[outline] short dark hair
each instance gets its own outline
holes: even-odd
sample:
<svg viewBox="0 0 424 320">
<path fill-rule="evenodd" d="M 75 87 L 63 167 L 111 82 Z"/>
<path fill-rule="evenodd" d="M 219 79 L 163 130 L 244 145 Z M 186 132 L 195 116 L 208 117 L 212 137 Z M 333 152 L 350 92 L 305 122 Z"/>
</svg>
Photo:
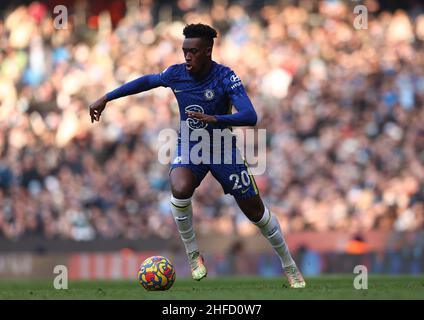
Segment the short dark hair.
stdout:
<svg viewBox="0 0 424 320">
<path fill-rule="evenodd" d="M 183 30 L 183 35 L 187 38 L 201 38 L 207 41 L 209 45 L 213 45 L 213 39 L 217 37 L 217 31 L 213 28 L 209 26 L 204 24 L 199 23 L 197 24 L 192 24 L 186 25 L 184 29 Z"/>
</svg>

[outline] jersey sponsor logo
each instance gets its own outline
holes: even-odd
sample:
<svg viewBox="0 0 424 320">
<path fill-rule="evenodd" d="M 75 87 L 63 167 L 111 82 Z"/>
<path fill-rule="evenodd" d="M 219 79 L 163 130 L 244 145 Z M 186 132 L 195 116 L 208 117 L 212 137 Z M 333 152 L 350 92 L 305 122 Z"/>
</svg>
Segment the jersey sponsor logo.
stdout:
<svg viewBox="0 0 424 320">
<path fill-rule="evenodd" d="M 231 89 L 234 89 L 242 85 L 241 82 L 238 82 L 234 84 L 231 86 Z"/>
<path fill-rule="evenodd" d="M 215 92 L 213 90 L 209 89 L 207 89 L 204 94 L 205 98 L 208 100 L 212 100 L 215 96 Z"/>
<path fill-rule="evenodd" d="M 233 74 L 230 78 L 231 81 L 234 82 L 238 82 L 242 80 L 237 76 L 238 75 Z"/>
<path fill-rule="evenodd" d="M 208 124 L 202 121 L 195 119 L 191 118 L 187 118 L 186 121 L 187 125 L 192 129 L 194 130 L 199 129 L 203 129 L 207 127 L 209 125 Z M 198 105 L 190 105 L 184 108 L 186 112 L 192 111 L 190 112 L 196 112 L 205 113 L 203 107 L 202 107 Z"/>
<path fill-rule="evenodd" d="M 237 75 L 233 74 L 230 78 L 230 81 L 234 83 L 231 85 L 231 89 L 234 89 L 242 85 L 241 80 Z"/>
</svg>

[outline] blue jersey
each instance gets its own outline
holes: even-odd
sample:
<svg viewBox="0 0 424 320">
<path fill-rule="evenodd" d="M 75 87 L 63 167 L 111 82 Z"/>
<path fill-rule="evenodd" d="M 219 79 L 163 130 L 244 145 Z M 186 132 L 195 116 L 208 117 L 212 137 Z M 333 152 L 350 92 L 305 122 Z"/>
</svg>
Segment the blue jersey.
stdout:
<svg viewBox="0 0 424 320">
<path fill-rule="evenodd" d="M 149 90 L 159 86 L 168 87 L 172 89 L 178 102 L 180 114 L 181 123 L 186 123 L 190 131 L 198 129 L 206 129 L 209 133 L 214 129 L 221 129 L 233 126 L 248 126 L 255 125 L 257 120 L 257 116 L 252 104 L 248 97 L 240 79 L 231 69 L 227 67 L 212 61 L 212 66 L 207 75 L 202 78 L 195 78 L 186 71 L 185 64 L 177 64 L 169 67 L 159 74 L 154 74 L 143 76 L 124 85 L 107 94 L 108 101 L 127 95 Z M 206 123 L 188 117 L 186 113 L 188 111 L 199 112 L 215 116 L 218 123 Z M 236 108 L 238 112 L 232 114 L 232 105 Z"/>
<path fill-rule="evenodd" d="M 247 95 L 239 77 L 229 68 L 213 61 L 210 72 L 201 79 L 196 79 L 187 72 L 185 68 L 185 64 L 177 64 L 170 67 L 163 71 L 160 75 L 162 86 L 171 88 L 173 91 L 178 102 L 181 122 L 186 122 L 190 130 L 201 129 L 205 129 L 211 132 L 212 129 L 222 129 L 230 127 L 230 123 L 224 121 L 220 121 L 220 115 L 228 115 L 232 113 L 232 109 L 233 103 L 240 99 L 248 99 Z M 219 123 L 209 124 L 193 119 L 187 117 L 186 111 L 200 112 L 210 115 L 216 115 Z"/>
<path fill-rule="evenodd" d="M 240 153 L 236 146 L 235 137 L 231 136 L 231 145 L 228 152 L 222 144 L 217 149 L 212 142 L 205 151 L 209 153 L 206 158 L 206 162 L 197 162 L 188 156 L 198 141 L 193 141 L 189 138 L 193 131 L 206 132 L 212 137 L 214 128 L 221 131 L 232 126 L 240 126 L 255 125 L 257 120 L 256 113 L 239 77 L 229 68 L 212 61 L 212 67 L 206 75 L 199 79 L 189 74 L 184 64 L 173 65 L 158 74 L 154 74 L 143 76 L 124 85 L 107 94 L 108 101 L 127 95 L 149 90 L 161 86 L 171 88 L 178 102 L 180 114 L 180 133 L 176 153 L 171 169 L 181 166 L 188 168 L 196 175 L 198 185 L 209 171 L 220 183 L 225 193 L 229 193 L 238 198 L 246 198 L 259 194 L 254 178 L 251 174 L 247 164 L 241 157 Z M 188 117 L 187 111 L 204 113 L 216 117 L 217 123 L 207 123 Z M 220 160 L 216 163 L 213 159 L 217 154 Z M 232 115 L 232 105 L 238 111 Z M 187 135 L 182 134 L 183 129 L 187 129 Z"/>
</svg>

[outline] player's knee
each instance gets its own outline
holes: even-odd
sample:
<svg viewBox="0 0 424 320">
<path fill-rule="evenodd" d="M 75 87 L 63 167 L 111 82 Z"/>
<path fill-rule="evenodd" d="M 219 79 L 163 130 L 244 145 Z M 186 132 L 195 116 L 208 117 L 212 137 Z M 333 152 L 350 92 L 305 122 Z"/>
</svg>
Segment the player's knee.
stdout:
<svg viewBox="0 0 424 320">
<path fill-rule="evenodd" d="M 244 214 L 245 212 L 246 218 L 247 216 L 249 220 L 255 222 L 259 221 L 262 217 L 263 216 L 263 212 L 261 209 L 257 208 L 248 208 L 250 209 L 245 209 Z"/>
<path fill-rule="evenodd" d="M 251 221 L 256 222 L 260 220 L 262 218 L 265 208 L 263 203 L 259 196 L 256 196 L 245 200 L 241 200 L 237 201 L 241 210 Z"/>
<path fill-rule="evenodd" d="M 180 199 L 186 199 L 190 198 L 193 194 L 194 190 L 192 184 L 186 181 L 177 181 L 179 182 L 174 182 L 171 184 L 172 194 L 175 198 Z"/>
</svg>

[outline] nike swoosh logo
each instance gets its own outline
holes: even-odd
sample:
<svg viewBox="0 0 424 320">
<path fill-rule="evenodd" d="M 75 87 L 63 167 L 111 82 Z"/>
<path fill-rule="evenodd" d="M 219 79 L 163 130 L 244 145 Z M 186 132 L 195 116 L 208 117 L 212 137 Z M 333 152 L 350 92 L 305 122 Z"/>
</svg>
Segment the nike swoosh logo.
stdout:
<svg viewBox="0 0 424 320">
<path fill-rule="evenodd" d="M 183 91 L 185 90 L 180 90 L 174 89 L 174 93 L 184 92 Z"/>
<path fill-rule="evenodd" d="M 241 192 L 242 194 L 246 193 L 249 189 L 248 187 L 246 190 L 242 190 Z"/>
</svg>

